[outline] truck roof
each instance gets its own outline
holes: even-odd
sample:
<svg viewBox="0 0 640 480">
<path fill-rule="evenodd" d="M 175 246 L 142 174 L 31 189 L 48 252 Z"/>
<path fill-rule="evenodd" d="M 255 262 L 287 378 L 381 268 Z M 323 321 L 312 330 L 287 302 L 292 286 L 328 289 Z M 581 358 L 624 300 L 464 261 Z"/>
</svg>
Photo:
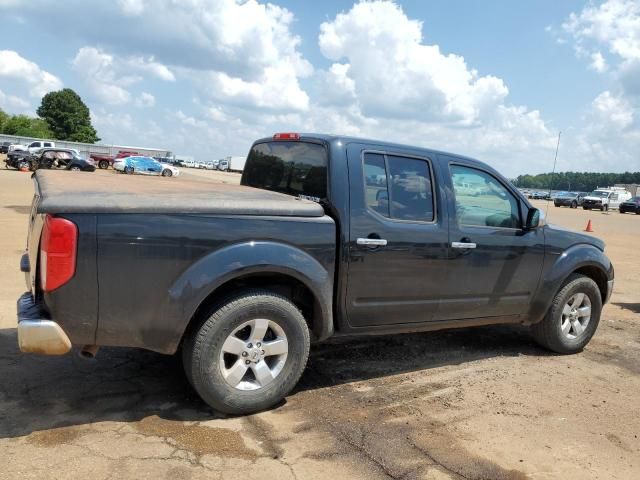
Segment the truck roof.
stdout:
<svg viewBox="0 0 640 480">
<path fill-rule="evenodd" d="M 218 183 L 196 179 L 180 179 L 134 175 L 82 173 L 48 170 L 37 170 L 34 175 L 36 191 L 40 197 L 37 213 L 168 213 L 314 217 L 321 217 L 325 214 L 322 206 L 314 202 L 283 194 L 244 186 Z"/>
<path fill-rule="evenodd" d="M 341 142 L 346 143 L 353 143 L 374 145 L 378 147 L 393 148 L 397 148 L 403 150 L 412 150 L 432 154 L 440 154 L 467 160 L 483 164 L 480 160 L 463 155 L 414 145 L 403 144 L 380 140 L 330 134 L 314 133 L 299 133 L 300 137 L 299 141 L 318 140 L 330 143 Z M 261 143 L 269 141 L 274 141 L 273 137 L 266 137 L 255 141 L 254 143 Z M 291 141 L 289 140 L 279 140 L 282 141 Z"/>
</svg>

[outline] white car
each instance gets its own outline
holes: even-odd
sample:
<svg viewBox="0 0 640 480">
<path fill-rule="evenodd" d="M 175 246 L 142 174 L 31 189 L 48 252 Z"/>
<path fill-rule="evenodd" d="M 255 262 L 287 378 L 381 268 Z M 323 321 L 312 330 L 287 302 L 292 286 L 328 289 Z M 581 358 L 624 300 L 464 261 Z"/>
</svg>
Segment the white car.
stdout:
<svg viewBox="0 0 640 480">
<path fill-rule="evenodd" d="M 177 176 L 181 173 L 180 172 L 179 168 L 173 165 L 165 163 L 161 163 L 162 167 L 162 171 L 161 175 L 167 177 Z"/>
<path fill-rule="evenodd" d="M 38 150 L 42 149 L 43 148 L 54 148 L 55 146 L 55 142 L 49 141 L 35 141 L 28 145 L 27 149 L 30 153 L 34 153 Z"/>
</svg>

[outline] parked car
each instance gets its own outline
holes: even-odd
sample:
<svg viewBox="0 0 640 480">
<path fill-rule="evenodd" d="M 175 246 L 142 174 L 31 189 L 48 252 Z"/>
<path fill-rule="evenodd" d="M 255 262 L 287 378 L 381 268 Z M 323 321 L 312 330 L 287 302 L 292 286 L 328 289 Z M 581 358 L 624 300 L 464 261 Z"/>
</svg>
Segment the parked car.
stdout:
<svg viewBox="0 0 640 480">
<path fill-rule="evenodd" d="M 166 163 L 160 163 L 162 167 L 161 175 L 165 177 L 172 177 L 177 176 L 180 174 L 180 170 L 174 165 Z"/>
<path fill-rule="evenodd" d="M 532 199 L 549 199 L 550 196 L 548 191 L 537 191 L 531 193 L 529 198 Z"/>
<path fill-rule="evenodd" d="M 502 175 L 484 163 L 461 156 L 384 142 L 325 135 L 286 133 L 256 141 L 250 149 L 240 186 L 186 180 L 158 185 L 135 177 L 124 183 L 114 176 L 90 176 L 82 181 L 38 170 L 35 175 L 36 194 L 29 220 L 28 248 L 20 263 L 29 290 L 18 301 L 18 342 L 23 353 L 64 354 L 75 344 L 83 355 L 92 356 L 99 346 L 139 347 L 170 355 L 180 351 L 187 378 L 206 403 L 218 411 L 240 414 L 266 409 L 281 401 L 296 384 L 307 364 L 310 345 L 334 336 L 415 332 L 492 324 L 530 324 L 535 339 L 547 349 L 564 354 L 580 352 L 596 332 L 603 303 L 608 302 L 614 283 L 614 268 L 604 252 L 605 243 L 593 236 L 545 224 L 542 215 Z M 483 188 L 484 195 L 470 196 L 455 189 L 463 180 Z M 382 185 L 367 180 L 384 174 L 388 181 Z"/>
<path fill-rule="evenodd" d="M 1 142 L 0 145 L 0 153 L 5 154 L 7 154 L 9 150 L 9 147 L 14 144 L 11 142 Z"/>
<path fill-rule="evenodd" d="M 619 206 L 619 212 L 624 213 L 631 212 L 640 215 L 640 196 L 635 196 L 623 202 Z"/>
<path fill-rule="evenodd" d="M 584 197 L 583 194 L 575 192 L 564 192 L 554 197 L 554 206 L 556 207 L 567 206 L 574 209 L 583 204 Z"/>
<path fill-rule="evenodd" d="M 608 187 L 606 188 L 599 188 L 584 197 L 583 205 L 583 209 L 587 210 L 594 209 L 605 211 L 618 208 L 619 205 L 632 197 L 631 193 L 620 187 Z"/>
<path fill-rule="evenodd" d="M 26 145 L 18 144 L 10 144 L 8 147 L 8 153 L 21 151 L 28 152 L 28 149 Z"/>
<path fill-rule="evenodd" d="M 31 155 L 31 161 L 34 169 L 64 169 L 72 171 L 94 172 L 96 168 L 93 160 L 88 160 L 81 157 L 75 149 L 51 148 L 43 148 Z"/>
<path fill-rule="evenodd" d="M 139 155 L 139 153 L 131 151 L 119 151 L 115 156 L 106 154 L 95 154 L 97 153 L 90 154 L 90 158 L 97 164 L 100 169 L 106 169 L 113 165 L 114 161 L 117 159 L 124 158 L 135 155 Z"/>
<path fill-rule="evenodd" d="M 31 154 L 26 150 L 17 150 L 13 149 L 15 150 L 10 150 L 5 159 L 5 168 L 11 167 L 17 169 L 21 169 L 26 168 L 32 170 Z"/>
<path fill-rule="evenodd" d="M 129 156 L 123 158 L 115 159 L 113 166 L 114 170 L 127 174 L 156 175 L 162 175 L 163 170 L 163 166 L 153 158 L 144 156 Z"/>
</svg>

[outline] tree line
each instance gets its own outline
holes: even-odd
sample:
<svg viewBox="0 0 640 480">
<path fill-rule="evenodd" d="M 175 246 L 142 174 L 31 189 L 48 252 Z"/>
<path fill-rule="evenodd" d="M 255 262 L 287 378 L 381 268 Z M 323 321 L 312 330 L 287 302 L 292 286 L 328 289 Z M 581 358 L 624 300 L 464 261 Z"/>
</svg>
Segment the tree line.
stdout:
<svg viewBox="0 0 640 480">
<path fill-rule="evenodd" d="M 100 140 L 95 129 L 91 124 L 90 113 L 88 108 L 77 93 L 71 89 L 66 88 L 59 91 L 47 93 L 42 99 L 41 105 L 37 110 L 37 117 L 32 117 L 23 114 L 11 115 L 0 109 L 0 134 L 2 134 L 89 143 L 94 143 Z"/>
<path fill-rule="evenodd" d="M 521 188 L 528 188 L 546 190 L 550 189 L 555 190 L 578 191 L 590 192 L 598 187 L 612 186 L 615 184 L 640 184 L 640 172 L 610 173 L 584 172 L 562 172 L 558 173 L 546 173 L 535 175 L 520 175 L 514 181 L 514 185 Z"/>
</svg>

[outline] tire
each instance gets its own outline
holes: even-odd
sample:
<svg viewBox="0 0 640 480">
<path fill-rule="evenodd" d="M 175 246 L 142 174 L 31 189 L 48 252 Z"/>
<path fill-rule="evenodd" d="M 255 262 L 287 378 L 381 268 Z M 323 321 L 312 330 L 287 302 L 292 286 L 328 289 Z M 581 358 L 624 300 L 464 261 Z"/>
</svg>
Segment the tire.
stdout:
<svg viewBox="0 0 640 480">
<path fill-rule="evenodd" d="M 543 320 L 531 326 L 531 331 L 538 344 L 547 349 L 560 354 L 571 354 L 580 352 L 592 338 L 599 323 L 602 307 L 602 300 L 599 288 L 593 280 L 583 275 L 572 274 L 566 281 L 554 298 L 550 308 Z M 573 323 L 567 318 L 569 325 L 569 331 L 563 332 L 562 327 L 565 321 L 565 307 L 572 307 L 567 304 L 579 294 L 584 294 L 590 304 L 590 317 L 586 325 L 581 325 L 582 330 L 579 334 L 576 330 Z M 577 321 L 584 322 L 584 317 L 578 317 Z M 572 331 L 574 338 L 570 338 Z"/>
<path fill-rule="evenodd" d="M 574 201 L 572 202 L 570 207 L 573 209 L 577 209 L 577 205 L 578 206 L 576 201 Z"/>
<path fill-rule="evenodd" d="M 182 348 L 183 360 L 186 376 L 196 391 L 206 403 L 216 410 L 228 414 L 245 414 L 260 411 L 276 405 L 293 389 L 303 372 L 309 355 L 310 341 L 309 331 L 302 313 L 286 298 L 268 291 L 252 290 L 240 294 L 227 300 L 213 309 L 187 334 Z M 279 338 L 284 335 L 286 348 L 285 356 L 268 356 L 256 358 L 256 341 L 251 338 L 256 330 L 250 323 L 268 320 L 269 324 L 263 345 L 268 345 L 275 334 Z M 263 386 L 254 372 L 269 362 L 271 375 Z M 237 337 L 230 345 L 239 345 L 244 353 L 238 355 L 225 353 L 227 343 L 232 336 Z M 226 380 L 234 377 L 231 373 L 237 367 L 245 368 L 237 376 L 239 383 Z M 249 365 L 243 366 L 243 357 Z M 249 351 L 248 357 L 242 356 Z"/>
<path fill-rule="evenodd" d="M 28 161 L 20 161 L 18 164 L 18 169 L 20 170 L 24 168 L 27 168 L 31 170 L 32 167 Z"/>
<path fill-rule="evenodd" d="M 108 169 L 109 165 L 109 162 L 106 160 L 101 160 L 100 162 L 99 160 L 98 167 L 101 169 Z"/>
<path fill-rule="evenodd" d="M 68 170 L 77 172 L 81 171 L 81 168 L 77 166 L 73 166 Z"/>
<path fill-rule="evenodd" d="M 161 175 L 164 177 L 172 177 L 173 173 L 170 169 L 164 169 Z"/>
<path fill-rule="evenodd" d="M 126 166 L 124 169 L 124 173 L 127 174 L 133 174 L 134 172 L 134 171 L 133 167 Z"/>
</svg>

